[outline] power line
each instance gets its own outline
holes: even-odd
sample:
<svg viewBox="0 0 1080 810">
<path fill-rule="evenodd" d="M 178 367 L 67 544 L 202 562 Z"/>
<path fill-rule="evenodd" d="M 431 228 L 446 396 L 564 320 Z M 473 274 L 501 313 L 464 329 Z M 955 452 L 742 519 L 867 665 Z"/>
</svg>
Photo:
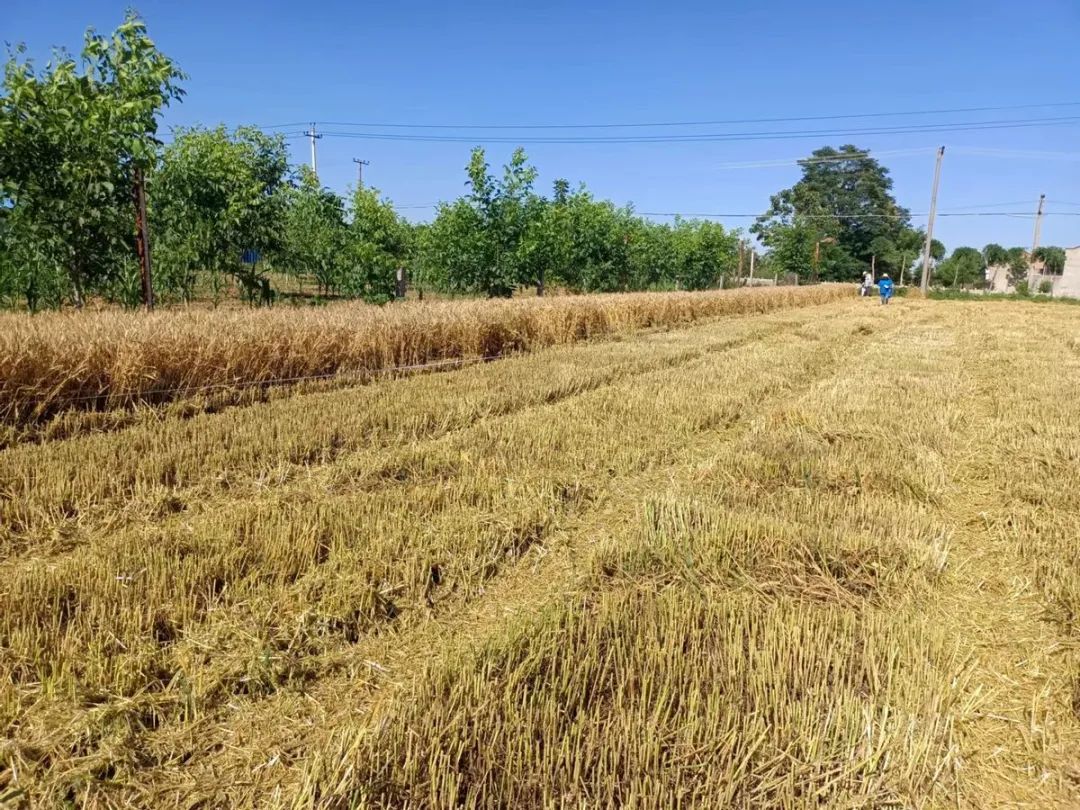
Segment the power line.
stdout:
<svg viewBox="0 0 1080 810">
<path fill-rule="evenodd" d="M 281 129 L 300 126 L 307 126 L 310 122 L 301 121 L 299 122 L 291 122 L 278 124 L 262 125 L 250 125 L 257 129 L 261 129 L 265 130 L 270 129 Z"/>
<path fill-rule="evenodd" d="M 686 135 L 610 136 L 584 137 L 529 137 L 523 138 L 496 136 L 438 135 L 396 134 L 372 132 L 352 132 L 332 131 L 322 133 L 329 137 L 408 142 L 569 144 L 680 143 L 805 139 L 810 138 L 973 131 L 1050 126 L 1073 125 L 1080 123 L 1080 115 L 1038 119 L 1012 119 L 840 130 L 773 130 L 711 133 Z"/>
<path fill-rule="evenodd" d="M 348 122 L 326 121 L 321 123 L 328 126 L 337 126 L 412 129 L 511 130 L 647 128 L 699 126 L 762 123 L 779 123 L 933 115 L 1071 107 L 1080 107 L 1080 101 L 1029 104 L 883 112 L 838 114 L 811 116 L 675 121 L 613 123 L 529 124 L 442 124 L 383 122 Z M 283 124 L 274 126 L 286 127 L 294 124 Z"/>
<path fill-rule="evenodd" d="M 1005 207 L 1030 204 L 1031 200 L 1014 201 L 995 203 L 976 204 L 956 206 L 952 206 L 943 210 L 950 211 L 967 211 L 976 209 Z"/>
</svg>

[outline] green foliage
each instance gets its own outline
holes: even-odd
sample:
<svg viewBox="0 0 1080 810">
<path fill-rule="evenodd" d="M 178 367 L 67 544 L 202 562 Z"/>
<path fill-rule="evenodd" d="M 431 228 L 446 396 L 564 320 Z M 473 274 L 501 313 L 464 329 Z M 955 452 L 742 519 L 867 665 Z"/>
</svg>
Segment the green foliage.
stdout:
<svg viewBox="0 0 1080 810">
<path fill-rule="evenodd" d="M 800 162 L 804 176 L 792 187 L 781 191 L 771 198 L 769 210 L 759 218 L 751 229 L 767 247 L 776 252 L 774 262 L 778 270 L 834 280 L 855 280 L 870 265 L 872 257 L 881 254 L 884 267 L 895 270 L 902 268 L 906 262 L 905 250 L 913 250 L 909 212 L 898 205 L 891 192 L 892 182 L 887 170 L 866 152 L 850 145 L 836 149 L 826 146 Z M 819 243 L 819 261 L 814 261 L 814 245 Z"/>
<path fill-rule="evenodd" d="M 1027 253 L 1022 247 L 1014 247 L 1006 250 L 1006 262 L 1008 266 L 1008 273 L 1010 282 L 1015 286 L 1018 292 L 1020 292 L 1020 285 L 1023 284 L 1025 291 L 1020 294 L 1027 295 L 1027 287 L 1026 276 L 1030 267 Z"/>
<path fill-rule="evenodd" d="M 1038 292 L 1042 294 L 1051 294 L 1053 291 L 1053 283 L 1050 279 L 1045 279 L 1040 282 L 1038 289 Z"/>
<path fill-rule="evenodd" d="M 950 257 L 939 264 L 935 267 L 934 280 L 937 285 L 955 287 L 979 284 L 985 281 L 985 273 L 986 267 L 982 252 L 975 248 L 969 247 L 960 247 L 955 249 Z"/>
<path fill-rule="evenodd" d="M 422 276 L 428 283 L 454 292 L 486 294 L 491 297 L 507 297 L 523 280 L 523 270 L 527 265 L 523 247 L 531 216 L 541 203 L 531 191 L 537 172 L 528 165 L 523 149 L 515 150 L 500 180 L 493 178 L 483 148 L 473 149 L 467 170 L 469 194 L 453 203 L 440 206 L 434 223 L 426 230 L 422 245 Z"/>
<path fill-rule="evenodd" d="M 185 299 L 191 297 L 199 272 L 209 272 L 216 287 L 228 276 L 234 277 L 254 299 L 266 284 L 259 265 L 244 265 L 241 260 L 245 250 L 254 250 L 267 259 L 286 253 L 286 211 L 291 198 L 286 185 L 288 163 L 284 137 L 267 135 L 254 128 L 242 127 L 230 133 L 223 126 L 212 130 L 195 128 L 178 131 L 172 144 L 165 149 L 158 169 L 149 183 L 158 284 Z"/>
<path fill-rule="evenodd" d="M 441 207 L 435 221 L 422 232 L 420 252 L 424 283 L 450 292 L 507 295 L 520 285 L 535 284 L 540 293 L 548 283 L 579 292 L 618 291 L 641 289 L 704 289 L 716 286 L 737 267 L 738 235 L 713 222 L 678 220 L 671 226 L 649 222 L 634 215 L 632 210 L 594 199 L 583 186 L 572 192 L 566 180 L 556 180 L 551 200 L 532 193 L 533 170 L 525 168 L 524 154 L 518 151 L 505 171 L 502 183 L 492 180 L 478 149 L 470 166 L 470 195 Z"/>
<path fill-rule="evenodd" d="M 109 38 L 88 30 L 79 62 L 59 51 L 40 73 L 29 60 L 19 61 L 24 51 L 17 48 L 5 65 L 0 110 L 0 207 L 9 209 L 0 246 L 6 251 L 0 268 L 22 267 L 20 278 L 5 278 L 0 287 L 19 290 L 32 310 L 40 304 L 58 305 L 65 295 L 56 296 L 56 278 L 63 273 L 72 300 L 80 306 L 89 291 L 105 292 L 124 282 L 133 253 L 134 211 L 132 192 L 135 169 L 151 167 L 157 151 L 157 120 L 162 108 L 183 95 L 178 83 L 184 75 L 153 45 L 141 20 L 130 14 Z"/>
<path fill-rule="evenodd" d="M 343 280 L 343 288 L 346 293 L 376 303 L 388 301 L 393 297 L 397 270 L 406 268 L 413 253 L 414 235 L 408 224 L 397 214 L 389 200 L 380 198 L 378 189 L 358 188 L 352 197 L 351 220 L 347 234 L 347 270 Z"/>
<path fill-rule="evenodd" d="M 1043 272 L 1050 274 L 1062 274 L 1066 261 L 1066 255 L 1064 249 L 1060 247 L 1050 246 L 1037 248 L 1032 255 L 1032 260 L 1043 262 Z"/>
<path fill-rule="evenodd" d="M 984 247 L 982 251 L 985 263 L 988 267 L 1004 265 L 1009 263 L 1009 252 L 999 244 L 991 243 Z"/>
<path fill-rule="evenodd" d="M 735 275 L 738 261 L 739 233 L 726 231 L 719 223 L 677 219 L 673 228 L 672 241 L 677 262 L 675 278 L 679 289 L 700 290 L 716 287 L 724 277 Z"/>
<path fill-rule="evenodd" d="M 345 256 L 347 240 L 344 203 L 339 196 L 319 185 L 316 175 L 309 167 L 303 166 L 299 171 L 299 183 L 285 189 L 285 207 L 283 241 L 281 253 L 281 263 L 285 272 L 302 278 L 311 276 L 315 279 L 321 295 L 341 287 L 346 274 Z"/>
<path fill-rule="evenodd" d="M 450 293 L 487 292 L 491 281 L 490 265 L 482 218 L 478 211 L 463 198 L 454 202 L 440 205 L 435 220 L 420 233 L 420 260 L 416 279 L 420 284 Z"/>
<path fill-rule="evenodd" d="M 572 193 L 566 180 L 556 180 L 552 201 L 532 206 L 532 216 L 523 245 L 523 268 L 529 279 L 535 279 L 539 291 L 549 282 L 574 291 L 594 291 L 623 289 L 632 284 L 628 270 L 628 254 L 630 214 L 606 201 L 597 201 L 582 187 Z"/>
<path fill-rule="evenodd" d="M 486 161 L 484 150 L 478 147 L 473 150 L 467 170 L 469 194 L 454 203 L 442 206 L 423 243 L 423 263 L 425 277 L 455 292 L 481 293 L 493 297 L 508 297 L 520 284 L 529 282 L 526 237 L 532 219 L 538 215 L 543 204 L 532 191 L 537 171 L 527 164 L 527 157 L 522 149 L 515 150 L 500 179 L 494 178 Z"/>
<path fill-rule="evenodd" d="M 782 273 L 795 272 L 807 278 L 815 270 L 815 256 L 818 257 L 817 268 L 827 268 L 826 273 L 833 267 L 832 255 L 835 248 L 832 242 L 823 245 L 818 241 L 826 237 L 820 230 L 807 222 L 797 220 L 789 224 L 778 223 L 770 226 L 765 243 L 771 248 L 769 263 L 775 272 Z"/>
<path fill-rule="evenodd" d="M 621 270 L 621 289 L 671 290 L 675 288 L 678 259 L 670 244 L 671 229 L 667 226 L 635 217 L 629 209 L 624 209 L 621 214 L 623 221 L 626 266 Z"/>
<path fill-rule="evenodd" d="M 1018 296 L 1025 297 L 1029 297 L 1031 294 L 1030 287 L 1028 281 L 1024 280 L 1015 283 L 1015 292 Z"/>
</svg>

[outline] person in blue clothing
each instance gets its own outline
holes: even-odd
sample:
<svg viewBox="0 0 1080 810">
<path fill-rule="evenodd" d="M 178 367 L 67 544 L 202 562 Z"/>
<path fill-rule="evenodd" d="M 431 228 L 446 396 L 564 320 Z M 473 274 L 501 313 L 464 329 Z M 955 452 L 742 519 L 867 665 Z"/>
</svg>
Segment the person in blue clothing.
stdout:
<svg viewBox="0 0 1080 810">
<path fill-rule="evenodd" d="M 879 292 L 882 305 L 888 304 L 893 294 L 893 282 L 888 274 L 884 274 L 878 283 Z"/>
</svg>

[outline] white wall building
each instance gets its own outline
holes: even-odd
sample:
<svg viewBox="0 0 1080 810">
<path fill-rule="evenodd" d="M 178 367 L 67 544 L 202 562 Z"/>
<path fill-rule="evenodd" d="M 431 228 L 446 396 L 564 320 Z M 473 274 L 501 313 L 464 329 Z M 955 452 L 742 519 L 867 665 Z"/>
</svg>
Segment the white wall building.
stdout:
<svg viewBox="0 0 1080 810">
<path fill-rule="evenodd" d="M 1043 281 L 1048 280 L 1052 286 L 1052 294 L 1056 296 L 1080 297 L 1080 245 L 1065 249 L 1066 261 L 1061 275 L 1043 273 L 1041 263 L 1033 263 L 1033 271 L 1028 277 L 1033 292 L 1037 291 Z M 1004 264 L 987 267 L 986 276 L 992 292 L 1007 292 L 1013 290 L 1008 278 L 1008 268 Z"/>
</svg>

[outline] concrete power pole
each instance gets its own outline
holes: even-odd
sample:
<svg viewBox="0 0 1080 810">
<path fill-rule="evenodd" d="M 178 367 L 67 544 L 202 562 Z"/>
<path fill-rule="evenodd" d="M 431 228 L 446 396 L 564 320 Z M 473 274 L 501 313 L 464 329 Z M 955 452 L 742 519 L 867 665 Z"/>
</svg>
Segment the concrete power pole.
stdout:
<svg viewBox="0 0 1080 810">
<path fill-rule="evenodd" d="M 1033 241 L 1029 266 L 1029 287 L 1034 285 L 1034 279 L 1035 273 L 1033 265 L 1035 258 L 1035 254 L 1039 247 L 1041 232 L 1041 222 L 1044 210 L 1045 194 L 1041 194 L 1038 203 L 1034 226 L 1033 237 Z"/>
<path fill-rule="evenodd" d="M 316 133 L 316 126 L 314 122 L 311 125 L 309 130 L 304 133 L 310 140 L 311 156 L 311 166 L 313 173 L 317 174 L 316 140 L 321 138 L 323 136 Z"/>
<path fill-rule="evenodd" d="M 363 188 L 362 174 L 363 166 L 370 165 L 370 161 L 357 158 L 353 158 L 353 162 L 357 164 L 358 180 L 358 188 Z"/>
<path fill-rule="evenodd" d="M 1041 221 L 1044 211 L 1045 194 L 1041 194 L 1039 200 L 1035 220 L 1033 236 L 1032 255 L 1038 250 L 1040 241 L 1041 227 Z"/>
<path fill-rule="evenodd" d="M 945 147 L 941 146 L 937 153 L 930 208 L 929 213 L 926 239 L 923 256 L 923 264 L 921 282 L 921 289 L 924 294 L 928 291 L 929 281 L 929 264 L 930 260 L 937 200 L 942 161 Z"/>
</svg>

